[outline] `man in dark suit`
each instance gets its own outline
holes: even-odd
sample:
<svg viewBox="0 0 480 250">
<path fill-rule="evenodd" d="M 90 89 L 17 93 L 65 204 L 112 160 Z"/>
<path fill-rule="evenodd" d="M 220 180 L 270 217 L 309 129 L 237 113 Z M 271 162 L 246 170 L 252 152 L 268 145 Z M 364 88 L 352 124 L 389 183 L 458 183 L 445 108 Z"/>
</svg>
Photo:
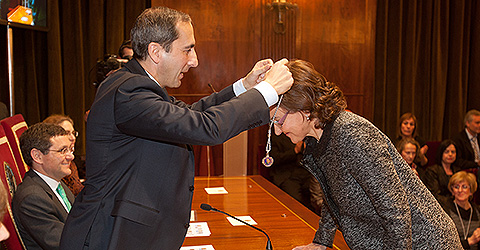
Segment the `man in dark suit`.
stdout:
<svg viewBox="0 0 480 250">
<path fill-rule="evenodd" d="M 70 207 L 74 200 L 74 196 L 66 185 L 60 180 L 71 173 L 69 165 L 74 158 L 73 153 L 74 150 L 67 133 L 62 127 L 53 124 L 39 123 L 27 129 L 20 137 L 20 145 L 25 163 L 32 168 L 25 174 L 24 178 L 13 197 L 12 204 L 13 213 L 15 221 L 26 248 L 30 250 L 35 249 L 59 249 L 60 238 Z"/>
<path fill-rule="evenodd" d="M 86 178 L 85 187 L 77 198 L 67 220 L 61 239 L 61 249 L 160 249 L 171 250 L 180 248 L 189 225 L 189 219 L 194 187 L 194 162 L 191 144 L 212 145 L 220 144 L 243 131 L 268 123 L 269 119 L 269 107 L 277 102 L 278 95 L 289 89 L 293 81 L 284 60 L 274 63 L 270 60 L 259 61 L 246 77 L 221 91 L 204 98 L 192 105 L 188 105 L 168 95 L 165 87 L 178 88 L 184 75 L 190 68 L 198 66 L 192 23 L 189 15 L 164 7 L 146 9 L 137 19 L 131 32 L 134 57 L 124 67 L 107 78 L 99 87 L 88 117 L 87 126 Z"/>
<path fill-rule="evenodd" d="M 480 159 L 479 140 L 478 136 L 480 133 L 480 111 L 473 109 L 468 111 L 465 117 L 464 121 L 465 125 L 465 129 L 460 132 L 454 139 L 456 144 L 457 154 L 457 162 L 461 167 L 462 169 L 475 168 L 480 167 Z"/>
</svg>

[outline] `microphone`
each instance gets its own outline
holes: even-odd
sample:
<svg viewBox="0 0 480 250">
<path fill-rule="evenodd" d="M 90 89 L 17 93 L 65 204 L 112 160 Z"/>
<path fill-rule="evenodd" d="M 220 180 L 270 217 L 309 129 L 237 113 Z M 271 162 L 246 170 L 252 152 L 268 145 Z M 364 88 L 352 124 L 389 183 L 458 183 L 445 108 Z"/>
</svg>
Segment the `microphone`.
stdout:
<svg viewBox="0 0 480 250">
<path fill-rule="evenodd" d="M 208 85 L 212 91 L 213 93 L 217 93 L 217 92 L 211 83 L 208 83 Z"/>
<path fill-rule="evenodd" d="M 201 209 L 207 211 L 213 211 L 221 213 L 226 215 L 248 226 L 261 232 L 267 237 L 267 241 L 266 250 L 273 250 L 273 246 L 272 245 L 269 237 L 267 233 L 259 228 L 252 225 L 242 220 L 223 211 L 217 209 L 208 204 L 202 203 L 200 206 Z"/>
</svg>

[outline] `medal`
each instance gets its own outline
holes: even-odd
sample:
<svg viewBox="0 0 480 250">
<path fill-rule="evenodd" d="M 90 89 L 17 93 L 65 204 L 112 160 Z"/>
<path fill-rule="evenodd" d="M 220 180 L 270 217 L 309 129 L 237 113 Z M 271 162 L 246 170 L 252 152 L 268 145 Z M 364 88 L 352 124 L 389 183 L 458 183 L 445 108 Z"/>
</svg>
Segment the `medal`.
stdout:
<svg viewBox="0 0 480 250">
<path fill-rule="evenodd" d="M 273 116 L 271 120 L 270 121 L 268 133 L 266 148 L 266 155 L 262 160 L 262 164 L 266 167 L 270 167 L 272 166 L 274 161 L 273 157 L 269 156 L 269 153 L 271 149 L 271 133 L 274 120 L 275 117 L 281 102 L 283 97 L 283 95 L 281 95 L 275 111 Z"/>
</svg>

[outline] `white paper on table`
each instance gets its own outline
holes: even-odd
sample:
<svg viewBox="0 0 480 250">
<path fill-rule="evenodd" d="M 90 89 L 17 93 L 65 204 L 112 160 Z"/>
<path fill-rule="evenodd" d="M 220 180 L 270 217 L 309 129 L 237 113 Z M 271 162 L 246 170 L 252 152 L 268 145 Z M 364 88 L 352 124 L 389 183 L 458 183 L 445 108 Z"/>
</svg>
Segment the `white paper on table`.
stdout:
<svg viewBox="0 0 480 250">
<path fill-rule="evenodd" d="M 257 223 L 249 216 L 236 216 L 237 218 L 246 222 L 251 225 L 257 225 Z M 246 226 L 245 224 L 231 217 L 227 217 L 227 220 L 234 226 L 242 226 L 242 225 Z"/>
<path fill-rule="evenodd" d="M 207 193 L 208 194 L 228 194 L 228 191 L 223 187 L 215 187 L 211 188 L 205 188 L 205 190 Z"/>
<path fill-rule="evenodd" d="M 194 223 L 190 223 L 190 225 L 187 231 L 186 237 L 195 237 L 206 236 L 210 236 L 211 233 L 208 226 L 207 222 L 196 222 Z"/>
<path fill-rule="evenodd" d="M 201 246 L 191 246 L 181 247 L 180 250 L 215 250 L 213 246 L 211 245 L 203 245 Z"/>
</svg>

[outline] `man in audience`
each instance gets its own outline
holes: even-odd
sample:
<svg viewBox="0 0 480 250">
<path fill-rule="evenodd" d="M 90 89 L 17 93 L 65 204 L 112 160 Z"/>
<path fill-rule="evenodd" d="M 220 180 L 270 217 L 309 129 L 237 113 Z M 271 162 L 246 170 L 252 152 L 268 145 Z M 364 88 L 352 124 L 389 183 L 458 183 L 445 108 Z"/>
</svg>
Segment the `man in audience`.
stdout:
<svg viewBox="0 0 480 250">
<path fill-rule="evenodd" d="M 457 147 L 457 160 L 458 164 L 462 169 L 475 168 L 480 167 L 480 157 L 479 140 L 478 136 L 480 133 L 480 111 L 473 109 L 468 111 L 464 119 L 465 129 L 460 132 L 454 139 Z"/>
<path fill-rule="evenodd" d="M 20 145 L 23 157 L 27 165 L 31 167 L 25 175 L 14 196 L 12 202 L 12 207 L 15 221 L 21 236 L 25 245 L 28 250 L 37 249 L 48 249 L 50 250 L 59 249 L 60 238 L 68 213 L 74 200 L 74 197 L 69 188 L 60 180 L 71 173 L 70 167 L 70 163 L 74 158 L 74 149 L 66 131 L 58 125 L 45 123 L 38 123 L 28 128 L 20 137 Z"/>
</svg>

